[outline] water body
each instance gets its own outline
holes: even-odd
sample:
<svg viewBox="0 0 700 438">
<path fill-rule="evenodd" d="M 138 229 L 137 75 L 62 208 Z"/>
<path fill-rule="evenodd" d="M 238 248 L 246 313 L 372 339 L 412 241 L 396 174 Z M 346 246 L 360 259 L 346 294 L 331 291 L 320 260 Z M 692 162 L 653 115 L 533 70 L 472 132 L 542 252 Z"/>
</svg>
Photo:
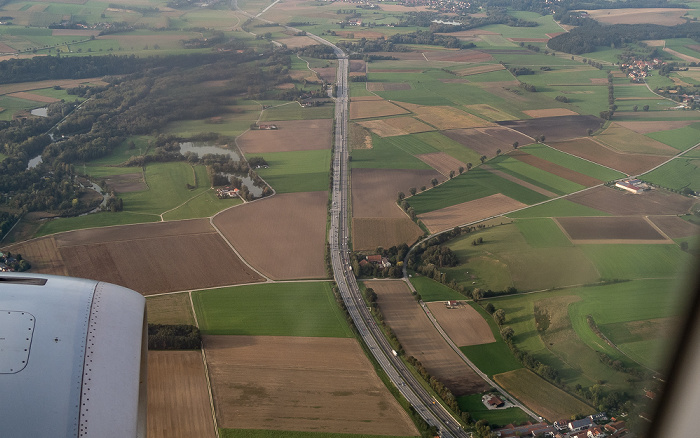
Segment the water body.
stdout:
<svg viewBox="0 0 700 438">
<path fill-rule="evenodd" d="M 37 155 L 37 156 L 29 160 L 27 168 L 30 169 L 34 168 L 43 162 L 42 156 L 41 155 Z"/>
<path fill-rule="evenodd" d="M 263 188 L 255 186 L 253 180 L 246 175 L 248 174 L 241 174 L 221 173 L 228 177 L 234 176 L 242 180 L 243 184 L 247 187 L 249 192 L 255 197 L 258 198 L 262 196 Z"/>
<path fill-rule="evenodd" d="M 216 154 L 229 156 L 231 158 L 236 161 L 240 161 L 240 157 L 237 152 L 219 146 L 204 142 L 184 142 L 180 144 L 180 152 L 183 154 L 190 152 L 197 154 L 200 159 L 203 155 L 210 154 Z"/>
<path fill-rule="evenodd" d="M 42 108 L 37 108 L 30 111 L 31 114 L 35 116 L 46 117 L 47 117 L 47 107 L 40 107 Z"/>
<path fill-rule="evenodd" d="M 81 214 L 78 216 L 85 216 L 89 214 L 96 213 L 103 210 L 101 209 L 106 206 L 108 201 L 109 197 L 107 193 L 103 192 L 102 188 L 94 182 L 90 181 L 91 186 L 90 188 L 94 190 L 104 197 L 100 205 L 94 209 L 86 213 Z M 82 183 L 81 186 L 86 187 Z"/>
</svg>

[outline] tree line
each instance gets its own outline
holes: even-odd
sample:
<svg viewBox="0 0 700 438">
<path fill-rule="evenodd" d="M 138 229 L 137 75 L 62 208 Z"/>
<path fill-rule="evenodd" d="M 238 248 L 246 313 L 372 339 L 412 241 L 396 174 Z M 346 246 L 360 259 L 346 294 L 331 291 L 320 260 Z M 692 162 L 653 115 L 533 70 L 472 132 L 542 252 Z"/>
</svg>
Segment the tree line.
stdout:
<svg viewBox="0 0 700 438">
<path fill-rule="evenodd" d="M 201 348 L 202 341 L 200 332 L 197 327 L 190 325 L 176 325 L 154 324 L 148 323 L 148 350 L 182 350 L 197 349 Z"/>
</svg>

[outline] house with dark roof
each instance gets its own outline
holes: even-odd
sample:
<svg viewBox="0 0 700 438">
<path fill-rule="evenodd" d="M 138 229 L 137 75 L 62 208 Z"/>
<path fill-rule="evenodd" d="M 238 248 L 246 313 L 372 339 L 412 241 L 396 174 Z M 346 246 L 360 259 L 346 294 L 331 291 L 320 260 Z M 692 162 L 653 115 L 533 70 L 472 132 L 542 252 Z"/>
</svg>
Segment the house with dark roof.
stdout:
<svg viewBox="0 0 700 438">
<path fill-rule="evenodd" d="M 586 418 L 580 420 L 570 421 L 568 424 L 569 430 L 572 432 L 577 432 L 588 429 L 595 424 L 593 422 L 590 418 L 586 417 Z"/>
</svg>

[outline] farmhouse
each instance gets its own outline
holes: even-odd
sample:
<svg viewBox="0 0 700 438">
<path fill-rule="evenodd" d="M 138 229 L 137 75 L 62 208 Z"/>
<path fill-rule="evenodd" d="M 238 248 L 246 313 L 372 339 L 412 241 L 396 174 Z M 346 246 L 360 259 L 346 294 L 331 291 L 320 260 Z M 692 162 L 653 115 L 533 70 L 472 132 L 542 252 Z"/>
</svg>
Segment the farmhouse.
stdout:
<svg viewBox="0 0 700 438">
<path fill-rule="evenodd" d="M 263 124 L 259 125 L 259 127 L 260 130 L 276 130 L 278 129 L 277 125 L 273 124 Z"/>
<path fill-rule="evenodd" d="M 217 195 L 220 199 L 224 199 L 236 197 L 239 195 L 239 189 L 237 188 L 231 188 L 227 186 L 222 188 L 217 188 Z"/>
<path fill-rule="evenodd" d="M 452 309 L 450 308 L 454 308 L 458 307 L 459 303 L 458 301 L 450 300 L 449 300 L 445 302 L 446 307 Z"/>
<path fill-rule="evenodd" d="M 490 408 L 494 408 L 503 407 L 505 404 L 504 400 L 503 400 L 499 397 L 495 395 L 486 395 L 482 400 L 485 404 L 486 406 Z"/>
<path fill-rule="evenodd" d="M 386 268 L 391 267 L 391 262 L 389 262 L 387 258 L 380 255 L 369 255 L 371 256 L 367 256 L 367 260 L 371 263 L 380 265 L 382 268 Z"/>
<path fill-rule="evenodd" d="M 626 179 L 628 180 L 623 180 L 616 182 L 615 186 L 617 187 L 635 194 L 640 194 L 645 190 L 646 186 L 643 182 L 637 179 Z"/>
</svg>

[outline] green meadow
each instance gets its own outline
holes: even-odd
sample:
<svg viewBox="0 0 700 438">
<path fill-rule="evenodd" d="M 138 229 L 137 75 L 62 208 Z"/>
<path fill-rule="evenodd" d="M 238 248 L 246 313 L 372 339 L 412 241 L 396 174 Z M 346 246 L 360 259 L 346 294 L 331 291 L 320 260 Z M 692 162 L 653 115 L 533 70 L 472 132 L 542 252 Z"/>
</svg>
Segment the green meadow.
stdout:
<svg viewBox="0 0 700 438">
<path fill-rule="evenodd" d="M 285 193 L 328 190 L 331 154 L 331 150 L 325 150 L 318 150 L 283 152 L 259 154 L 251 154 L 248 158 L 259 156 L 263 157 L 269 164 L 268 168 L 257 169 L 258 174 L 278 193 Z"/>
<path fill-rule="evenodd" d="M 700 165 L 700 160 L 696 159 L 690 159 L 676 158 L 662 166 L 642 176 L 644 180 L 664 187 L 676 190 L 681 190 L 688 187 L 694 191 L 700 191 L 700 171 L 698 171 L 698 165 Z"/>
<path fill-rule="evenodd" d="M 415 275 L 409 279 L 411 283 L 424 302 L 455 300 L 464 300 L 465 296 L 446 286 L 427 277 Z"/>
<path fill-rule="evenodd" d="M 218 335 L 283 336 L 326 337 L 352 337 L 352 333 L 333 295 L 330 282 L 291 282 L 286 283 L 262 284 L 197 291 L 192 294 L 196 314 L 203 334 Z"/>
<path fill-rule="evenodd" d="M 502 155 L 490 160 L 488 164 L 495 169 L 500 170 L 517 178 L 557 194 L 562 195 L 572 193 L 584 189 L 584 186 L 573 182 L 528 164 L 522 161 L 512 157 Z"/>
<path fill-rule="evenodd" d="M 397 169 L 431 169 L 431 167 L 408 152 L 389 137 L 380 137 L 372 133 L 372 149 L 356 149 L 352 151 L 352 160 L 350 164 L 352 168 L 374 168 Z M 430 149 L 435 150 L 426 143 L 417 139 L 412 142 L 414 147 Z"/>
<path fill-rule="evenodd" d="M 561 166 L 603 181 L 610 181 L 626 176 L 620 172 L 607 168 L 597 164 L 557 150 L 541 143 L 536 143 L 520 148 L 523 151 Z"/>
<path fill-rule="evenodd" d="M 504 409 L 499 409 L 489 410 L 481 401 L 482 394 L 471 394 L 473 395 L 463 396 L 457 398 L 461 411 L 469 412 L 474 421 L 485 420 L 493 427 L 502 427 L 511 424 L 521 424 L 532 419 L 519 408 L 515 407 Z"/>
<path fill-rule="evenodd" d="M 700 123 L 694 123 L 694 124 L 681 128 L 656 132 L 647 134 L 645 134 L 649 137 L 673 147 L 680 151 L 684 151 L 698 144 L 700 139 Z"/>
<path fill-rule="evenodd" d="M 506 215 L 511 218 L 562 217 L 595 216 L 608 216 L 611 214 L 594 209 L 590 207 L 575 203 L 566 199 L 556 199 L 548 202 L 530 207 Z"/>
</svg>

